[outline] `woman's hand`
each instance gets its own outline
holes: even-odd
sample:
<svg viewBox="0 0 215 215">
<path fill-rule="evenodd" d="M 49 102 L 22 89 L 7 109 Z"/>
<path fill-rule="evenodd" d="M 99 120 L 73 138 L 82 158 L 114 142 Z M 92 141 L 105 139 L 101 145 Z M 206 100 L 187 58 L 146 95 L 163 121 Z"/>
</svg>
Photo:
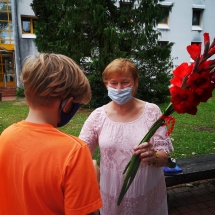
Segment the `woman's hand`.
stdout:
<svg viewBox="0 0 215 215">
<path fill-rule="evenodd" d="M 95 160 L 93 160 L 93 164 L 95 171 L 98 183 L 100 183 L 100 169 L 98 165 L 97 166 L 97 161 Z"/>
<path fill-rule="evenodd" d="M 145 142 L 141 144 L 140 145 L 135 147 L 134 150 L 134 154 L 135 156 L 139 155 L 142 162 L 145 162 L 149 164 L 153 164 L 156 163 L 157 158 L 156 156 L 156 152 L 151 143 L 147 142 Z"/>
<path fill-rule="evenodd" d="M 166 152 L 161 150 L 159 151 L 157 151 L 154 149 L 152 144 L 148 142 L 145 142 L 139 145 L 134 148 L 134 154 L 135 156 L 139 155 L 142 162 L 150 164 L 152 164 L 157 167 L 161 167 L 166 165 L 168 161 L 169 156 Z"/>
</svg>

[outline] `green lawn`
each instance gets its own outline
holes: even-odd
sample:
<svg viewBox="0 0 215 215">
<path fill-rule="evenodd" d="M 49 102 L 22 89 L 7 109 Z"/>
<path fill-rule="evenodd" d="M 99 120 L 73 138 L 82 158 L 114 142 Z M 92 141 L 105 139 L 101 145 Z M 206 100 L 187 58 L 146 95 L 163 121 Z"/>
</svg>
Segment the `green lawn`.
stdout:
<svg viewBox="0 0 215 215">
<path fill-rule="evenodd" d="M 215 153 L 215 97 L 208 99 L 207 103 L 202 103 L 198 106 L 198 110 L 197 115 L 180 114 L 174 113 L 173 115 L 176 120 L 175 127 L 171 135 L 171 137 L 175 151 L 172 155 L 177 158 L 182 157 L 187 157 L 194 156 L 197 154 L 202 154 Z M 0 101 L 0 133 L 7 127 L 13 123 L 15 123 L 23 119 L 27 116 L 28 110 L 28 106 L 23 98 L 18 98 L 13 101 Z M 92 110 L 86 109 L 81 108 L 71 121 L 69 124 L 59 129 L 73 135 L 78 136 L 82 126 L 84 122 L 87 118 Z M 158 105 L 162 110 L 166 108 L 167 104 Z M 99 149 L 94 157 L 99 161 Z"/>
<path fill-rule="evenodd" d="M 175 155 L 178 159 L 178 157 L 187 157 L 192 156 L 198 154 L 202 154 L 215 153 L 215 97 L 211 97 L 206 103 L 201 103 L 198 107 L 198 111 L 196 115 L 182 114 L 174 113 L 173 115 L 176 120 L 175 126 L 173 131 L 171 137 L 175 151 Z M 165 107 L 165 104 L 160 105 L 162 111 Z"/>
</svg>

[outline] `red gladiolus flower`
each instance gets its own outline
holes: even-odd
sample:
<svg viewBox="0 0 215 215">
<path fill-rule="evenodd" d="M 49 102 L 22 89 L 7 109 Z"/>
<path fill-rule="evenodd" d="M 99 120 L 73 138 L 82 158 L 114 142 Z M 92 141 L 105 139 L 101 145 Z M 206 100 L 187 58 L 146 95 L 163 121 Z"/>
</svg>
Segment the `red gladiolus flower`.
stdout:
<svg viewBox="0 0 215 215">
<path fill-rule="evenodd" d="M 182 114 L 186 113 L 194 115 L 196 115 L 197 111 L 197 106 L 195 106 L 191 104 L 188 106 L 183 105 L 185 104 L 178 103 L 174 103 L 173 106 L 174 109 L 177 113 Z"/>
<path fill-rule="evenodd" d="M 215 74 L 213 72 L 211 75 L 211 80 L 213 83 L 214 85 L 215 83 Z"/>
<path fill-rule="evenodd" d="M 199 66 L 199 70 L 198 68 L 199 72 L 201 71 L 202 73 L 202 69 L 204 71 L 210 71 L 211 69 L 210 68 L 211 62 L 212 64 L 213 60 L 207 60 L 209 61 L 205 61 L 200 65 Z"/>
<path fill-rule="evenodd" d="M 196 60 L 197 57 L 200 57 L 201 51 L 201 44 L 195 45 L 197 44 L 195 44 L 187 46 L 187 50 L 193 60 Z"/>
<path fill-rule="evenodd" d="M 185 78 L 191 74 L 193 68 L 193 64 L 189 65 L 187 63 L 183 63 L 177 67 L 173 72 L 173 73 L 175 77 L 170 80 L 170 83 L 176 86 L 181 87 L 182 87 L 182 85 L 184 78 Z"/>
<path fill-rule="evenodd" d="M 181 78 L 182 79 L 187 76 L 191 74 L 193 68 L 193 64 L 189 65 L 187 64 L 189 63 L 183 63 L 177 67 L 173 72 L 174 76 L 177 77 Z"/>
<path fill-rule="evenodd" d="M 196 115 L 197 111 L 197 106 L 189 105 L 191 106 L 184 108 L 186 109 L 186 113 L 194 115 Z"/>
<path fill-rule="evenodd" d="M 194 96 L 193 92 L 187 88 L 183 89 L 179 87 L 174 86 L 170 88 L 170 92 L 172 96 L 171 99 L 172 105 L 173 103 L 174 110 L 180 114 L 183 113 L 187 113 L 195 115 L 197 111 L 197 106 L 199 103 L 199 102 Z"/>
<path fill-rule="evenodd" d="M 210 43 L 210 40 L 209 33 L 205 33 L 203 34 L 204 38 L 204 44 L 208 42 Z"/>
<path fill-rule="evenodd" d="M 180 87 L 182 86 L 182 79 L 178 78 L 179 77 L 175 77 L 171 79 L 170 82 L 172 84 L 175 86 Z"/>
<path fill-rule="evenodd" d="M 214 54 L 215 54 L 215 45 L 210 51 L 209 49 L 208 55 L 211 56 Z"/>
<path fill-rule="evenodd" d="M 210 86 L 211 87 L 205 88 L 203 92 L 200 96 L 196 95 L 196 99 L 197 99 L 201 102 L 207 102 L 208 99 L 212 97 L 212 93 L 215 88 L 215 86 L 212 82 Z"/>
<path fill-rule="evenodd" d="M 187 81 L 187 86 L 189 86 L 197 95 L 201 95 L 203 93 L 204 89 L 210 87 L 211 83 L 211 79 L 210 78 L 211 76 L 209 72 L 204 72 L 200 74 L 195 73 L 191 74 L 188 80 Z"/>
</svg>

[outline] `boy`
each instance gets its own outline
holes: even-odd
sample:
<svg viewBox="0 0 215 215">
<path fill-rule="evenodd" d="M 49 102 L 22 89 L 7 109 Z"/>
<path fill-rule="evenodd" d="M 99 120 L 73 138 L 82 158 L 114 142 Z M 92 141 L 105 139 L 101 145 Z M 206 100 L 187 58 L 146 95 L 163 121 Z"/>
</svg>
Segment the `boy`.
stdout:
<svg viewBox="0 0 215 215">
<path fill-rule="evenodd" d="M 3 131 L 0 137 L 0 215 L 10 215 L 14 214 L 19 215 L 74 215 L 99 214 L 98 209 L 102 206 L 100 195 L 99 188 L 91 156 L 87 145 L 78 138 L 60 131 L 56 128 L 64 125 L 69 122 L 78 109 L 79 104 L 89 102 L 91 95 L 90 86 L 88 81 L 82 71 L 73 60 L 63 55 L 42 53 L 37 56 L 32 56 L 25 61 L 22 69 L 21 78 L 24 87 L 26 99 L 29 106 L 29 112 L 27 118 L 20 122 L 13 124 Z"/>
</svg>

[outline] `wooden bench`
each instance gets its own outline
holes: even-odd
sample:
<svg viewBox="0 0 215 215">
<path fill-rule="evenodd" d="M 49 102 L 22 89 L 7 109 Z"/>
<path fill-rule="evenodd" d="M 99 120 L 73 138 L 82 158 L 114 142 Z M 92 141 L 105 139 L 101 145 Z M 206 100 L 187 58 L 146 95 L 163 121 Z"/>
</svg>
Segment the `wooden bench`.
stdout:
<svg viewBox="0 0 215 215">
<path fill-rule="evenodd" d="M 215 178 L 215 154 L 205 154 L 203 155 L 198 155 L 186 158 L 181 158 L 176 160 L 177 165 L 182 168 L 183 174 L 167 176 L 165 176 L 166 184 L 167 188 L 172 186 L 186 183 L 193 182 L 200 180 L 203 180 Z"/>
</svg>

